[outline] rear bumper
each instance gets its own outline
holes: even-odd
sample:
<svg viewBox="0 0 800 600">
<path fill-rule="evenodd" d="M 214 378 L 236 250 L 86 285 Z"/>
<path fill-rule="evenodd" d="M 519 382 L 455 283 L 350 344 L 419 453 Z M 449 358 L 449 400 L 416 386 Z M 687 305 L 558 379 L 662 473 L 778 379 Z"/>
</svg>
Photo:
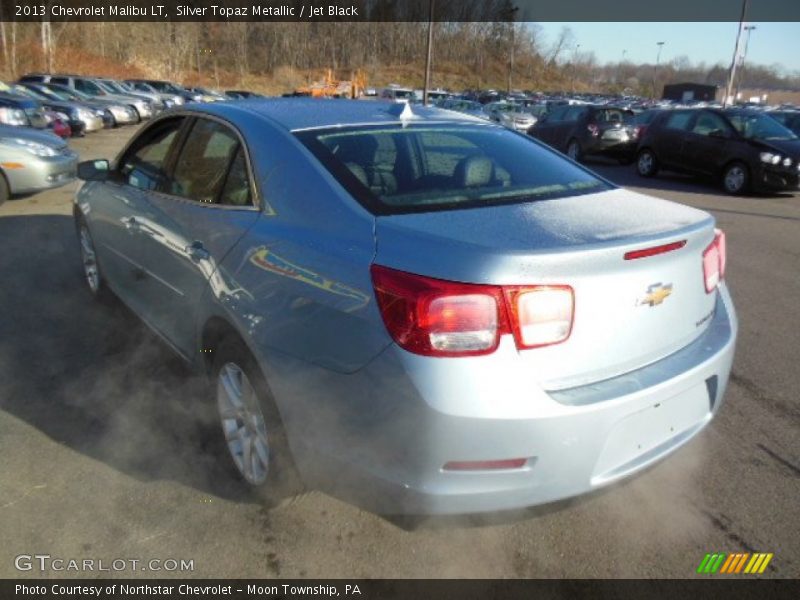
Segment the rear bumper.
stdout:
<svg viewBox="0 0 800 600">
<path fill-rule="evenodd" d="M 272 361 L 273 371 L 267 370 L 300 472 L 309 484 L 383 514 L 459 514 L 513 509 L 551 502 L 589 492 L 633 474 L 666 457 L 701 431 L 720 410 L 733 359 L 737 325 L 734 309 L 727 291 L 723 286 L 718 297 L 715 314 L 707 330 L 689 346 L 653 364 L 612 379 L 577 388 L 546 393 L 532 385 L 523 389 L 495 374 L 495 395 L 486 395 L 486 381 L 472 385 L 448 371 L 447 361 L 410 355 L 393 346 L 362 371 L 350 376 L 298 371 L 294 365 Z M 527 458 L 523 468 L 492 471 L 449 471 L 442 468 L 448 461 L 484 461 Z M 459 409 L 483 405 L 483 414 L 468 414 Z M 436 363 L 426 372 L 419 367 L 420 360 Z"/>
<path fill-rule="evenodd" d="M 617 157 L 634 157 L 637 147 L 637 142 L 633 140 L 621 140 L 595 139 L 589 142 L 584 150 L 584 154 L 599 154 Z"/>
</svg>

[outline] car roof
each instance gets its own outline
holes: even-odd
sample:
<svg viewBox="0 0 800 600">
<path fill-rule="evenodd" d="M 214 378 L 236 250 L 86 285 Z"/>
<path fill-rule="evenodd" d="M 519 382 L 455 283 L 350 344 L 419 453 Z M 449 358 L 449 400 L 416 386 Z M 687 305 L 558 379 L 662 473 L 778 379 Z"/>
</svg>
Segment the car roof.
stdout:
<svg viewBox="0 0 800 600">
<path fill-rule="evenodd" d="M 231 117 L 235 114 L 245 112 L 266 117 L 288 130 L 292 131 L 363 125 L 393 125 L 402 123 L 435 122 L 486 124 L 483 120 L 461 113 L 430 107 L 401 103 L 339 99 L 317 99 L 304 97 L 292 98 L 256 98 L 233 102 L 223 102 L 186 107 L 186 110 L 204 112 L 224 117 Z"/>
</svg>

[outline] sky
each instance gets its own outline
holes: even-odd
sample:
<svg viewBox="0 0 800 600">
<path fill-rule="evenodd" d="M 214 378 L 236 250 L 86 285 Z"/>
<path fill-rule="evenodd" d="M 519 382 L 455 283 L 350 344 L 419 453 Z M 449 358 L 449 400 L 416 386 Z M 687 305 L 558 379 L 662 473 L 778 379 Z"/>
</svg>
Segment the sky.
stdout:
<svg viewBox="0 0 800 600">
<path fill-rule="evenodd" d="M 709 66 L 719 62 L 728 67 L 732 58 L 738 26 L 738 22 L 714 23 L 589 23 L 585 22 L 565 23 L 548 22 L 539 24 L 545 36 L 545 44 L 552 44 L 563 27 L 568 26 L 573 32 L 576 44 L 580 44 L 579 53 L 593 51 L 600 63 L 620 61 L 624 50 L 626 60 L 638 63 L 642 62 L 655 63 L 658 41 L 665 41 L 659 60 L 663 63 L 685 54 L 694 64 L 704 60 Z M 747 63 L 769 65 L 778 64 L 790 72 L 800 70 L 800 22 L 756 22 L 746 24 L 756 26 L 751 35 L 747 53 Z"/>
</svg>

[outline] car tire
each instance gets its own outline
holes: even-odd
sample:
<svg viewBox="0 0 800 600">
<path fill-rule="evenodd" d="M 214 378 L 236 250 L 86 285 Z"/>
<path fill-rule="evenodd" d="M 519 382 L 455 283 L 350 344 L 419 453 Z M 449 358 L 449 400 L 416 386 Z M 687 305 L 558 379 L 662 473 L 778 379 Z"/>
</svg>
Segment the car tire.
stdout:
<svg viewBox="0 0 800 600">
<path fill-rule="evenodd" d="M 643 177 L 652 177 L 657 174 L 659 167 L 658 161 L 654 153 L 650 149 L 646 148 L 639 152 L 636 159 L 636 169 L 638 174 Z"/>
<path fill-rule="evenodd" d="M 109 128 L 111 129 L 116 128 L 118 124 L 114 115 L 110 110 L 107 110 L 106 112 L 110 118 L 110 124 Z"/>
<path fill-rule="evenodd" d="M 256 495 L 269 506 L 276 506 L 301 492 L 302 486 L 294 464 L 280 416 L 265 377 L 252 354 L 238 337 L 229 336 L 215 349 L 211 372 L 211 385 L 217 416 L 217 439 L 222 448 L 230 475 L 248 491 Z"/>
<path fill-rule="evenodd" d="M 4 175 L 0 171 L 0 205 L 10 198 L 10 189 L 7 181 Z"/>
<path fill-rule="evenodd" d="M 107 285 L 100 268 L 93 239 L 84 217 L 80 216 L 76 218 L 76 226 L 84 281 L 86 282 L 88 291 L 94 299 L 103 304 L 111 305 L 115 303 L 116 298 Z"/>
<path fill-rule="evenodd" d="M 583 158 L 583 153 L 580 144 L 577 139 L 572 138 L 568 143 L 566 151 L 567 156 L 576 162 L 580 162 Z"/>
<path fill-rule="evenodd" d="M 750 186 L 750 173 L 748 167 L 743 163 L 739 161 L 735 161 L 726 166 L 723 172 L 722 181 L 723 187 L 726 193 L 733 195 L 739 195 L 748 191 Z"/>
</svg>

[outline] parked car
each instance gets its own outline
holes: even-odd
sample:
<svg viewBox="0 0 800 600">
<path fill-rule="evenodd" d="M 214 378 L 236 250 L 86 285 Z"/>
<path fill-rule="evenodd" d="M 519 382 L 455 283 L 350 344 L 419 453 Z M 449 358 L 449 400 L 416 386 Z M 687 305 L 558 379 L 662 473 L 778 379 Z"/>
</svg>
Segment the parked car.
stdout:
<svg viewBox="0 0 800 600">
<path fill-rule="evenodd" d="M 194 101 L 201 102 L 213 102 L 222 101 L 227 99 L 224 95 L 216 91 L 202 87 L 196 86 L 186 88 L 188 92 L 194 95 Z"/>
<path fill-rule="evenodd" d="M 568 104 L 554 107 L 534 124 L 528 131 L 530 135 L 567 154 L 572 160 L 579 161 L 589 155 L 604 155 L 616 158 L 621 162 L 628 163 L 634 160 L 636 149 L 636 129 L 631 123 L 633 116 L 632 111 L 608 106 Z"/>
<path fill-rule="evenodd" d="M 140 80 L 126 80 L 119 83 L 132 91 L 139 91 L 159 94 L 164 100 L 168 108 L 181 105 L 192 99 L 192 95 L 168 82 L 149 81 L 151 82 Z"/>
<path fill-rule="evenodd" d="M 234 99 L 262 98 L 266 97 L 261 94 L 254 92 L 242 90 L 226 90 L 224 93 L 228 99 Z"/>
<path fill-rule="evenodd" d="M 414 100 L 414 93 L 413 89 L 395 85 L 391 85 L 381 91 L 381 98 L 389 100 L 404 102 L 410 102 Z"/>
<path fill-rule="evenodd" d="M 524 133 L 537 122 L 537 118 L 532 115 L 525 106 L 511 103 L 498 103 L 488 105 L 491 111 L 490 114 L 492 119 L 507 128 Z"/>
<path fill-rule="evenodd" d="M 84 94 L 76 89 L 69 88 L 58 84 L 49 83 L 41 85 L 63 97 L 77 102 L 84 103 L 92 107 L 103 110 L 104 126 L 113 127 L 120 125 L 124 125 L 137 123 L 139 119 L 137 112 L 133 107 L 112 100 L 100 99 Z"/>
<path fill-rule="evenodd" d="M 764 113 L 745 109 L 676 109 L 657 116 L 648 127 L 640 144 L 637 161 L 637 172 L 644 177 L 652 177 L 661 169 L 710 176 L 720 180 L 726 193 L 741 194 L 753 190 L 796 190 L 800 179 L 800 142 L 795 134 Z"/>
<path fill-rule="evenodd" d="M 0 125 L 0 205 L 11 196 L 36 192 L 66 184 L 75 180 L 78 161 L 78 154 L 70 149 L 62 139 L 49 132 L 23 127 Z"/>
<path fill-rule="evenodd" d="M 661 113 L 665 109 L 657 108 L 649 108 L 651 109 L 646 109 L 639 112 L 634 111 L 635 115 L 631 121 L 631 124 L 634 128 L 636 140 L 641 140 L 643 137 L 648 125 L 654 120 L 657 115 Z"/>
<path fill-rule="evenodd" d="M 161 94 L 127 89 L 120 83 L 112 79 L 106 78 L 96 78 L 92 80 L 105 91 L 110 94 L 143 99 L 150 103 L 150 116 L 156 115 L 165 109 L 167 106 Z"/>
<path fill-rule="evenodd" d="M 453 98 L 445 98 L 438 106 L 441 108 L 458 112 L 486 120 L 489 120 L 489 116 L 483 109 L 484 107 L 478 102 L 469 100 Z"/>
<path fill-rule="evenodd" d="M 197 101 L 197 94 L 192 93 L 180 86 L 169 81 L 153 80 L 146 80 L 130 79 L 124 82 L 129 83 L 138 89 L 140 89 L 140 84 L 145 84 L 163 93 L 172 93 L 181 98 L 184 103 Z"/>
<path fill-rule="evenodd" d="M 120 94 L 113 94 L 107 91 L 91 77 L 77 76 L 73 75 L 29 74 L 20 78 L 20 83 L 49 83 L 63 86 L 88 97 L 118 105 L 122 105 L 132 109 L 136 122 L 149 118 L 153 115 L 153 109 L 152 102 L 144 98 Z M 116 124 L 123 124 L 129 121 L 118 119 L 115 113 Z"/>
<path fill-rule="evenodd" d="M 93 111 L 70 103 L 53 99 L 21 84 L 14 84 L 6 87 L 12 92 L 18 95 L 28 97 L 41 103 L 46 112 L 45 116 L 48 120 L 55 133 L 61 137 L 69 130 L 69 136 L 77 137 L 84 136 L 86 129 L 86 125 L 79 117 L 85 111 L 88 120 L 99 125 L 95 128 L 102 128 L 102 119 L 96 116 Z M 66 128 L 58 126 L 58 121 L 62 121 Z M 53 120 L 53 115 L 57 116 L 57 120 Z"/>
<path fill-rule="evenodd" d="M 294 465 L 304 482 L 382 511 L 419 514 L 491 511 L 547 502 L 593 490 L 646 468 L 696 436 L 720 410 L 733 356 L 737 323 L 724 279 L 726 239 L 707 212 L 618 188 L 531 138 L 448 111 L 405 104 L 291 98 L 252 102 L 193 105 L 166 113 L 140 130 L 115 160 L 82 162 L 78 172 L 86 182 L 75 198 L 74 211 L 88 290 L 98 298 L 120 298 L 194 367 L 210 373 L 222 445 L 237 476 L 274 501 L 285 491 Z"/>
<path fill-rule="evenodd" d="M 74 129 L 81 129 L 85 132 L 91 132 L 99 130 L 106 126 L 110 127 L 113 120 L 111 112 L 107 110 L 107 105 L 91 101 L 80 101 L 73 93 L 66 91 L 60 91 L 57 87 L 44 84 L 25 83 L 18 85 L 27 89 L 38 97 L 46 105 L 63 112 L 69 116 L 71 125 L 76 124 Z M 124 111 L 124 106 L 119 108 Z"/>
<path fill-rule="evenodd" d="M 796 135 L 800 136 L 800 111 L 794 110 L 790 111 L 784 110 L 772 111 L 765 114 L 775 119 L 785 127 L 790 130 Z"/>
<path fill-rule="evenodd" d="M 47 127 L 48 122 L 45 116 L 43 106 L 35 100 L 13 94 L 3 93 L 0 92 L 0 123 L 8 125 L 27 127 L 32 127 L 38 129 L 43 129 Z"/>
</svg>

